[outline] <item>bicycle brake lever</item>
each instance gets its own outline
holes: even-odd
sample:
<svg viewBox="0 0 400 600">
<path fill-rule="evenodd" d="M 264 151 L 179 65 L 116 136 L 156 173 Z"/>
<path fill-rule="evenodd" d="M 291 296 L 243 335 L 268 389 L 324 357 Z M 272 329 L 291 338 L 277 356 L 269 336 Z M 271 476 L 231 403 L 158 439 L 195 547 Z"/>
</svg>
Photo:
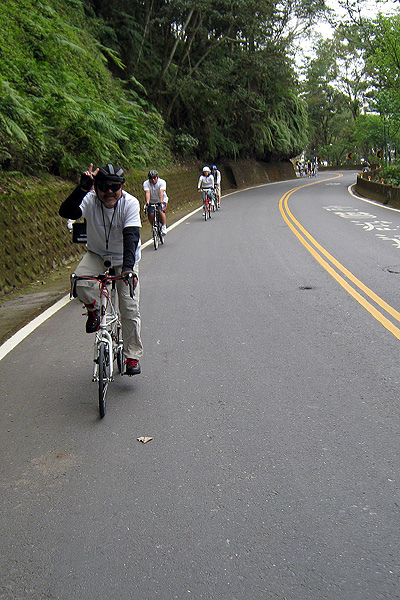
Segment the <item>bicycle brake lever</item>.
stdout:
<svg viewBox="0 0 400 600">
<path fill-rule="evenodd" d="M 134 296 L 135 291 L 134 290 L 134 284 L 133 280 L 135 276 L 138 277 L 132 273 L 128 273 L 125 277 L 127 282 L 128 282 L 130 291 L 130 297 L 133 298 Z"/>
</svg>

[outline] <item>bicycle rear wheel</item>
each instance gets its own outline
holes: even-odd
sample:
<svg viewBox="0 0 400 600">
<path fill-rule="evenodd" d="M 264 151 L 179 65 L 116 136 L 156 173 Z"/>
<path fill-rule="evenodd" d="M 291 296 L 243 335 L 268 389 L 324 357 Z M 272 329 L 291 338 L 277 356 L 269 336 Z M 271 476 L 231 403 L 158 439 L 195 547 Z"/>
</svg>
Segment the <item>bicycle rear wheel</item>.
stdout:
<svg viewBox="0 0 400 600">
<path fill-rule="evenodd" d="M 109 350 L 108 345 L 104 342 L 100 342 L 99 346 L 98 365 L 99 370 L 98 373 L 99 406 L 100 416 L 102 419 L 106 413 L 106 397 L 108 386 L 110 379 L 110 363 Z"/>
</svg>

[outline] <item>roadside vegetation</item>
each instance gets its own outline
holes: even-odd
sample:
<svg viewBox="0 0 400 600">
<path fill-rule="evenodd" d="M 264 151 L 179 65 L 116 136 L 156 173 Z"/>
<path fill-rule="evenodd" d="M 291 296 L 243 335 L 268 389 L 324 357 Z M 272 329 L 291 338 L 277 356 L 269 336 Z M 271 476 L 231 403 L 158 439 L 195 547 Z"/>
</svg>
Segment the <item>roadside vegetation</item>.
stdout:
<svg viewBox="0 0 400 600">
<path fill-rule="evenodd" d="M 28 173 L 49 172 L 53 174 L 66 176 L 79 170 L 91 160 L 105 162 L 112 156 L 125 163 L 134 164 L 168 159 L 169 149 L 165 140 L 163 119 L 158 112 L 141 97 L 112 74 L 107 62 L 118 58 L 102 46 L 96 36 L 96 20 L 87 16 L 87 9 L 90 3 L 68 0 L 10 0 L 0 4 L 0 17 L 3 25 L 0 31 L 0 167 L 4 170 L 16 170 Z"/>
<path fill-rule="evenodd" d="M 398 149 L 400 145 L 400 66 L 398 58 L 400 51 L 400 9 L 387 16 L 379 14 L 372 19 L 362 17 L 360 12 L 364 3 L 360 1 L 340 2 L 348 8 L 348 17 L 337 24 L 331 39 L 317 38 L 314 47 L 314 54 L 306 60 L 303 72 L 302 98 L 306 101 L 308 109 L 309 129 L 307 152 L 321 157 L 332 165 L 358 165 L 365 163 L 375 166 L 381 166 L 386 170 L 380 176 L 390 177 L 394 181 L 400 181 L 400 168 L 398 164 Z M 386 7 L 384 3 L 377 4 L 377 9 Z"/>
<path fill-rule="evenodd" d="M 48 172 L 56 175 L 72 176 L 91 160 L 101 164 L 112 157 L 127 167 L 160 166 L 196 157 L 209 157 L 214 161 L 225 158 L 287 159 L 300 151 L 306 143 L 307 116 L 305 101 L 301 101 L 291 53 L 294 38 L 324 11 L 324 2 L 311 3 L 307 0 L 290 0 L 283 5 L 265 0 L 200 0 L 10 0 L 0 3 L 0 16 L 3 25 L 0 31 L 0 170 L 29 173 Z"/>
<path fill-rule="evenodd" d="M 249 158 L 267 161 L 287 160 L 301 153 L 314 154 L 333 164 L 376 160 L 379 150 L 385 163 L 396 158 L 400 118 L 399 65 L 400 11 L 391 16 L 378 15 L 372 20 L 360 16 L 365 0 L 338 0 L 346 7 L 348 16 L 336 25 L 332 39 L 317 38 L 312 55 L 305 62 L 301 79 L 294 59 L 299 50 L 299 41 L 327 11 L 324 1 L 292 0 L 282 3 L 265 0 L 123 0 L 9 0 L 0 4 L 3 27 L 0 31 L 0 170 L 35 174 L 45 172 L 64 177 L 73 176 L 92 160 L 99 164 L 113 157 L 127 168 L 160 167 L 197 158 L 214 161 Z"/>
</svg>

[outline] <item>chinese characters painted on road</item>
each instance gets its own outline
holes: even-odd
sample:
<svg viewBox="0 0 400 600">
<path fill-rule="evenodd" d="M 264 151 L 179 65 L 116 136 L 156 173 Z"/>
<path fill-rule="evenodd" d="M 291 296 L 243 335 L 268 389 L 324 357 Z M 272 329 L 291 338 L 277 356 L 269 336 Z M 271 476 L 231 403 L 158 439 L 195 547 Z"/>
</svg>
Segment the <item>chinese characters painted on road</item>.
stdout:
<svg viewBox="0 0 400 600">
<path fill-rule="evenodd" d="M 393 245 L 400 249 L 400 225 L 395 225 L 392 221 L 378 220 L 376 215 L 347 206 L 339 206 L 334 205 L 324 207 L 324 209 L 346 219 L 350 220 L 358 226 L 360 226 L 366 231 L 374 231 L 376 236 L 385 241 L 391 241 Z M 398 234 L 392 233 L 381 233 L 384 232 L 398 232 Z"/>
</svg>

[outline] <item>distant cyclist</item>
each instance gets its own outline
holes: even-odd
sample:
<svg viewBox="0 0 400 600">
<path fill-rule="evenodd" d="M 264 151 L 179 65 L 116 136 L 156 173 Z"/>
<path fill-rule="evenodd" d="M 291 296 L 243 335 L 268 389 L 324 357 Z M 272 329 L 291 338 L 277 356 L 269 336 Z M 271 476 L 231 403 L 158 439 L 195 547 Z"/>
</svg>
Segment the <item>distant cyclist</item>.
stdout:
<svg viewBox="0 0 400 600">
<path fill-rule="evenodd" d="M 198 183 L 198 190 L 203 192 L 203 201 L 204 203 L 206 193 L 209 196 L 210 202 L 212 198 L 212 192 L 214 188 L 214 178 L 209 167 L 204 165 L 203 171 L 203 175 L 200 176 Z"/>
<path fill-rule="evenodd" d="M 154 221 L 154 208 L 150 204 L 157 204 L 159 217 L 162 227 L 162 235 L 167 235 L 166 222 L 166 216 L 165 212 L 168 204 L 168 197 L 166 191 L 166 181 L 160 178 L 158 172 L 155 170 L 150 170 L 148 174 L 148 179 L 143 182 L 143 188 L 145 192 L 145 206 L 150 224 L 153 225 Z"/>
<path fill-rule="evenodd" d="M 211 172 L 214 178 L 214 187 L 217 200 L 217 204 L 219 208 L 221 205 L 221 174 L 216 165 L 212 165 L 211 170 Z"/>
</svg>

